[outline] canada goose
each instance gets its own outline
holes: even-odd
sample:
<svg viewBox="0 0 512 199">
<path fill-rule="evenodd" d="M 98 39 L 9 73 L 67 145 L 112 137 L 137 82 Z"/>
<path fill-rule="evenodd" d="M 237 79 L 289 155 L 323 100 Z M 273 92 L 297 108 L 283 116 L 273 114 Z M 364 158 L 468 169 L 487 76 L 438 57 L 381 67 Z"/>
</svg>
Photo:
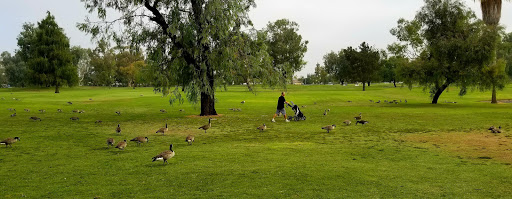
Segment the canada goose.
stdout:
<svg viewBox="0 0 512 199">
<path fill-rule="evenodd" d="M 140 94 L 140 96 L 145 96 L 142 94 Z"/>
<path fill-rule="evenodd" d="M 57 109 L 58 112 L 62 112 L 62 110 L 61 109 Z"/>
<path fill-rule="evenodd" d="M 198 128 L 199 129 L 203 129 L 205 132 L 206 134 L 206 132 L 210 127 L 211 129 L 211 122 L 212 118 L 209 118 L 209 123 Z"/>
<path fill-rule="evenodd" d="M 8 138 L 0 142 L 0 144 L 5 144 L 6 146 L 6 147 L 10 145 L 11 145 L 12 148 L 12 144 L 18 141 L 20 141 L 20 138 L 19 137 L 15 137 L 13 138 Z"/>
<path fill-rule="evenodd" d="M 167 112 L 165 109 L 161 109 L 160 112 L 164 113 L 168 113 Z"/>
<path fill-rule="evenodd" d="M 323 115 L 326 116 L 327 114 L 327 110 L 324 110 L 324 111 Z"/>
<path fill-rule="evenodd" d="M 38 120 L 41 121 L 41 118 L 35 117 L 37 116 L 33 116 L 28 119 L 30 119 L 36 121 Z"/>
<path fill-rule="evenodd" d="M 347 126 L 351 124 L 351 121 L 350 120 L 346 120 L 342 123 L 345 123 Z"/>
<path fill-rule="evenodd" d="M 119 116 L 121 115 L 121 112 L 119 111 L 114 112 Z"/>
<path fill-rule="evenodd" d="M 173 146 L 171 143 L 170 148 L 170 149 L 163 152 L 162 152 L 151 159 L 153 159 L 153 162 L 159 160 L 163 160 L 165 165 L 166 161 L 168 164 L 167 160 L 175 156 L 175 153 L 172 148 Z"/>
<path fill-rule="evenodd" d="M 164 134 L 164 133 L 168 131 L 168 126 L 166 122 L 165 128 L 161 128 L 156 131 L 156 133 L 162 133 L 163 136 Z"/>
<path fill-rule="evenodd" d="M 74 116 L 69 119 L 71 120 L 79 120 L 79 117 Z"/>
<path fill-rule="evenodd" d="M 102 122 L 102 120 L 96 120 L 95 123 L 101 124 Z"/>
<path fill-rule="evenodd" d="M 407 103 L 407 102 L 406 98 L 404 102 Z"/>
<path fill-rule="evenodd" d="M 368 100 L 372 103 L 375 101 L 372 100 Z"/>
<path fill-rule="evenodd" d="M 362 118 L 362 113 L 360 113 L 359 116 L 354 117 L 354 119 L 359 120 L 363 119 Z"/>
<path fill-rule="evenodd" d="M 42 110 L 38 110 L 40 111 L 38 112 L 45 113 L 45 109 L 40 109 Z"/>
<path fill-rule="evenodd" d="M 346 102 L 351 103 L 353 101 L 348 101 Z"/>
<path fill-rule="evenodd" d="M 6 110 L 12 111 L 16 111 L 16 109 L 10 108 L 9 108 Z"/>
<path fill-rule="evenodd" d="M 15 117 L 16 115 L 16 113 L 14 113 L 9 116 L 11 117 Z"/>
<path fill-rule="evenodd" d="M 72 105 L 74 103 L 70 102 L 66 102 L 70 105 Z"/>
<path fill-rule="evenodd" d="M 24 109 L 25 112 L 30 112 L 30 110 L 28 109 Z"/>
<path fill-rule="evenodd" d="M 90 98 L 88 99 L 91 101 L 94 99 Z"/>
<path fill-rule="evenodd" d="M 328 131 L 327 132 L 328 134 L 330 131 L 335 129 L 336 125 L 332 124 L 334 125 L 331 125 L 327 126 L 321 128 Z"/>
<path fill-rule="evenodd" d="M 501 126 L 500 126 L 497 128 L 493 126 L 492 126 L 487 130 L 491 130 L 492 133 L 501 133 Z"/>
<path fill-rule="evenodd" d="M 116 145 L 115 149 L 116 148 L 117 148 L 121 150 L 125 150 L 124 149 L 127 145 L 127 141 L 125 140 L 120 142 Z"/>
<path fill-rule="evenodd" d="M 83 110 L 81 110 L 77 113 L 85 113 L 85 111 Z"/>
<path fill-rule="evenodd" d="M 356 125 L 359 123 L 363 125 L 369 123 L 369 121 L 361 120 L 357 121 L 356 120 Z"/>
<path fill-rule="evenodd" d="M 265 124 L 263 124 L 263 125 L 258 127 L 257 129 L 261 131 L 262 133 L 265 129 L 266 131 L 266 127 L 267 128 Z"/>
<path fill-rule="evenodd" d="M 72 112 L 77 113 L 80 111 L 78 110 L 72 110 Z"/>
<path fill-rule="evenodd" d="M 185 141 L 188 142 L 189 145 L 193 144 L 191 143 L 194 142 L 194 138 L 195 139 L 193 135 L 189 135 L 187 136 Z"/>
<path fill-rule="evenodd" d="M 121 132 L 120 124 L 119 123 L 116 129 L 116 132 L 119 133 Z"/>
<path fill-rule="evenodd" d="M 112 146 L 114 146 L 115 142 L 116 141 L 112 138 L 107 138 L 107 147 Z"/>
<path fill-rule="evenodd" d="M 237 109 L 234 110 L 237 111 L 239 112 L 243 110 L 241 108 L 237 108 Z"/>
<path fill-rule="evenodd" d="M 183 109 L 178 110 L 181 112 L 182 112 L 186 111 Z"/>
<path fill-rule="evenodd" d="M 389 101 L 385 100 L 383 101 L 386 103 Z"/>
<path fill-rule="evenodd" d="M 380 103 L 382 101 L 380 100 L 379 100 L 375 103 Z"/>
<path fill-rule="evenodd" d="M 330 109 L 327 109 L 327 112 L 330 112 Z"/>
<path fill-rule="evenodd" d="M 245 100 L 243 101 L 241 101 L 242 106 L 244 103 L 245 105 Z"/>
<path fill-rule="evenodd" d="M 305 108 L 308 106 L 304 105 L 300 107 Z"/>
<path fill-rule="evenodd" d="M 133 141 L 137 143 L 137 146 L 140 146 L 141 143 L 145 143 L 149 141 L 148 137 L 136 137 L 132 139 L 129 141 Z"/>
</svg>

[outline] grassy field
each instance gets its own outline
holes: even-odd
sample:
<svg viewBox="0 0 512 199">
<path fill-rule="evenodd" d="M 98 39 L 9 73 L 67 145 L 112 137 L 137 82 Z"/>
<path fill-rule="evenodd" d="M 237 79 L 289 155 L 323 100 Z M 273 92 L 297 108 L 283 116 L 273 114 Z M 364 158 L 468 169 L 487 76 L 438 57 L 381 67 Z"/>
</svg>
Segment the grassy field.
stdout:
<svg viewBox="0 0 512 199">
<path fill-rule="evenodd" d="M 373 84 L 364 93 L 356 86 L 291 86 L 285 99 L 299 105 L 307 117 L 306 121 L 285 123 L 283 118 L 276 118 L 276 123 L 270 123 L 280 91 L 261 89 L 255 94 L 240 86 L 230 87 L 225 91 L 218 91 L 216 108 L 219 115 L 212 123 L 213 128 L 206 133 L 196 128 L 209 122 L 207 117 L 198 117 L 198 105 L 186 104 L 170 106 L 167 98 L 152 92 L 152 88 L 82 88 L 62 89 L 60 94 L 54 94 L 52 89 L 0 89 L 0 139 L 18 136 L 22 139 L 9 148 L 0 146 L 0 198 L 172 198 L 358 198 L 508 198 L 512 193 L 512 134 L 507 131 L 511 128 L 512 104 L 493 105 L 480 101 L 489 100 L 490 93 L 473 92 L 461 98 L 454 87 L 440 97 L 440 102 L 453 101 L 458 103 L 429 104 L 429 96 L 420 88 L 394 88 L 389 84 Z M 131 139 L 137 136 L 148 136 L 149 142 L 139 147 L 130 142 L 124 151 L 107 147 L 105 140 L 110 137 L 118 141 Z M 172 142 L 176 155 L 165 165 L 160 162 L 151 162 L 152 157 L 167 149 Z M 361 113 L 370 123 L 364 126 L 359 125 L 343 126 L 343 121 Z M 495 136 L 486 130 L 492 125 L 501 125 L 505 132 Z M 498 93 L 498 99 L 512 99 L 512 90 L 508 88 Z M 368 100 L 394 100 L 409 100 L 398 104 L 372 103 Z M 154 133 L 168 122 L 170 131 L 164 135 Z M 320 127 L 336 123 L 337 128 L 328 134 Z M 188 134 L 195 135 L 195 142 L 190 146 L 184 141 Z M 260 133 L 255 129 L 264 123 L 268 125 L 267 131 Z M 120 135 L 114 132 L 118 123 L 124 129 Z M 17 116 L 11 118 L 9 108 L 16 108 Z M 39 116 L 43 121 L 28 120 L 32 116 Z M 242 108 L 241 112 L 233 112 L 228 108 Z M 80 121 L 70 121 L 71 116 L 78 116 Z M 76 109 L 86 111 L 82 114 L 72 113 Z M 327 116 L 322 115 L 325 109 L 331 109 Z M 166 109 L 169 113 L 160 113 L 159 109 Z M 96 124 L 95 120 L 102 120 L 103 124 Z M 122 111 L 120 117 L 114 111 Z M 47 109 L 41 114 L 38 109 Z"/>
</svg>

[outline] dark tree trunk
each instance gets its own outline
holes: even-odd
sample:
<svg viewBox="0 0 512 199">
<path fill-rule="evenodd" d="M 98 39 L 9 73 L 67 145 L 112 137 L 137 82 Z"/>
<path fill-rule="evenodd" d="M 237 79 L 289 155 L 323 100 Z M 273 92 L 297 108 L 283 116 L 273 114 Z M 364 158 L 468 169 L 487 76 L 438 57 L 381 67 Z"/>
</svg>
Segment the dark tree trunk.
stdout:
<svg viewBox="0 0 512 199">
<path fill-rule="evenodd" d="M 56 84 L 55 89 L 55 93 L 60 93 L 60 88 L 59 84 Z"/>
<path fill-rule="evenodd" d="M 367 82 L 368 84 L 369 87 L 371 83 L 370 82 L 370 81 Z"/>
<path fill-rule="evenodd" d="M 365 91 L 365 87 L 366 87 L 365 83 L 363 81 L 363 91 Z"/>
<path fill-rule="evenodd" d="M 493 85 L 492 94 L 492 98 L 491 103 L 493 104 L 497 104 L 496 89 L 496 87 L 497 86 Z"/>
<path fill-rule="evenodd" d="M 396 80 L 393 80 L 394 87 L 396 88 L 397 87 L 396 84 Z"/>
<path fill-rule="evenodd" d="M 449 86 L 449 83 L 447 83 L 443 84 L 440 88 L 437 88 L 435 95 L 434 95 L 432 100 L 432 104 L 437 104 L 438 102 L 438 100 L 443 91 Z"/>
<path fill-rule="evenodd" d="M 200 116 L 217 115 L 215 108 L 215 104 L 214 89 L 214 79 L 213 70 L 209 67 L 207 67 L 206 75 L 208 79 L 209 85 L 205 85 L 203 86 L 208 86 L 209 88 L 212 92 L 201 92 L 201 111 Z"/>
</svg>

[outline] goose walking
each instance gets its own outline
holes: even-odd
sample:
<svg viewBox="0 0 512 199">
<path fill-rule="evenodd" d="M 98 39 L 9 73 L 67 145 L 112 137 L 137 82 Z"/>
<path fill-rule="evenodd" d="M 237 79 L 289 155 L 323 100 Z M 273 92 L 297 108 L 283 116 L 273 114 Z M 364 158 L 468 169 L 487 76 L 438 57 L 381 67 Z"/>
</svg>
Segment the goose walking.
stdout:
<svg viewBox="0 0 512 199">
<path fill-rule="evenodd" d="M 187 136 L 185 141 L 188 142 L 189 145 L 193 144 L 191 143 L 194 142 L 195 139 L 193 135 L 189 135 Z"/>
<path fill-rule="evenodd" d="M 162 163 L 168 163 L 168 161 L 166 160 L 170 159 L 175 156 L 175 153 L 172 148 L 173 148 L 173 147 L 172 143 L 169 150 L 164 151 L 157 155 L 152 158 L 154 163 L 154 161 L 157 161 L 161 160 L 165 161 Z"/>
<path fill-rule="evenodd" d="M 166 122 L 165 128 L 161 128 L 156 131 L 156 133 L 162 133 L 163 136 L 164 134 L 164 133 L 168 131 L 168 126 Z"/>
<path fill-rule="evenodd" d="M 264 124 L 256 129 L 260 130 L 262 132 L 267 129 L 266 125 Z"/>
<path fill-rule="evenodd" d="M 0 144 L 5 144 L 7 148 L 9 146 L 10 144 L 12 148 L 12 144 L 18 141 L 20 141 L 20 138 L 19 137 L 15 137 L 13 138 L 8 138 L 0 142 Z"/>
<path fill-rule="evenodd" d="M 327 130 L 327 133 L 331 132 L 330 131 L 335 129 L 336 125 L 334 123 L 333 125 L 329 125 L 329 126 L 322 127 L 322 129 Z"/>
<path fill-rule="evenodd" d="M 210 127 L 211 129 L 211 122 L 212 118 L 209 118 L 209 123 L 198 128 L 199 129 L 203 129 L 205 132 L 206 134 L 206 132 Z"/>
</svg>

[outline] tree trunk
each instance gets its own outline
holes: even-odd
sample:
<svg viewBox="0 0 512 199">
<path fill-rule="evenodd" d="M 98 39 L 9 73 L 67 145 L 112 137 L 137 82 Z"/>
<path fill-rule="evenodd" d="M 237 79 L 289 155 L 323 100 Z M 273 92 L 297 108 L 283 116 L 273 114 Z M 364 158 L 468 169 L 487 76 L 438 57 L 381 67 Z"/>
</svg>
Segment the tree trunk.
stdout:
<svg viewBox="0 0 512 199">
<path fill-rule="evenodd" d="M 396 80 L 393 80 L 394 87 L 396 88 L 397 87 L 396 84 Z"/>
<path fill-rule="evenodd" d="M 203 85 L 209 87 L 208 91 L 209 90 L 213 91 L 209 93 L 207 92 L 201 92 L 201 111 L 200 116 L 217 115 L 215 108 L 214 86 L 214 79 L 213 70 L 209 67 L 207 67 L 206 71 L 206 75 L 208 79 L 209 85 Z"/>
<path fill-rule="evenodd" d="M 368 81 L 368 86 L 370 86 L 370 81 Z"/>
<path fill-rule="evenodd" d="M 492 92 L 492 98 L 491 103 L 493 104 L 497 104 L 496 91 L 496 87 L 497 86 L 493 85 Z"/>
<path fill-rule="evenodd" d="M 443 91 L 449 86 L 449 83 L 447 83 L 443 84 L 440 88 L 437 88 L 436 92 L 432 100 L 432 104 L 437 104 L 438 102 L 438 100 Z"/>
<path fill-rule="evenodd" d="M 364 82 L 362 83 L 363 87 L 363 91 L 365 91 L 365 83 Z"/>
<path fill-rule="evenodd" d="M 56 84 L 55 89 L 55 93 L 60 93 L 60 88 L 59 84 Z"/>
</svg>

